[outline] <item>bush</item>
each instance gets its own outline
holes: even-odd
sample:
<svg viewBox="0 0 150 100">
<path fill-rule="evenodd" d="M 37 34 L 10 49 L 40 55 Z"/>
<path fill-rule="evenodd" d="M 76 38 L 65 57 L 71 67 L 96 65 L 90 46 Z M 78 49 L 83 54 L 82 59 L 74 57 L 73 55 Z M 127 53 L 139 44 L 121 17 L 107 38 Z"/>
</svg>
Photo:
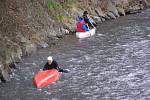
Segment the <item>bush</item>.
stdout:
<svg viewBox="0 0 150 100">
<path fill-rule="evenodd" d="M 47 5 L 48 3 L 48 8 L 50 9 L 55 8 L 53 9 L 57 8 L 60 8 L 61 7 L 60 3 L 57 2 L 52 0 L 48 0 Z"/>
<path fill-rule="evenodd" d="M 58 21 L 59 22 L 64 22 L 68 20 L 69 22 L 70 18 L 70 17 L 65 15 L 62 13 L 57 13 L 59 14 L 54 14 L 50 16 L 53 18 L 53 19 Z"/>
</svg>

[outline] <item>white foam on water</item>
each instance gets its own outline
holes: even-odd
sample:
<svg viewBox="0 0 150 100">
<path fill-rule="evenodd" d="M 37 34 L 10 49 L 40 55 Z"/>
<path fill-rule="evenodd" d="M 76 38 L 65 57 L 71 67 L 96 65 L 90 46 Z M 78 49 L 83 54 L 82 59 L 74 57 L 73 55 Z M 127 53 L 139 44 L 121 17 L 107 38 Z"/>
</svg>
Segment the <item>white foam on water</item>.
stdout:
<svg viewBox="0 0 150 100">
<path fill-rule="evenodd" d="M 51 95 L 52 93 L 48 91 L 44 91 L 45 94 L 47 95 Z"/>
<path fill-rule="evenodd" d="M 142 81 L 142 83 L 140 82 L 132 81 L 135 80 L 139 80 L 137 79 L 136 78 L 137 75 L 141 75 L 145 73 L 148 73 L 148 71 L 144 70 L 138 70 L 140 71 L 136 71 L 131 73 L 127 75 L 119 76 L 118 78 L 114 78 L 113 80 L 122 81 L 128 83 L 128 84 L 130 87 L 134 87 L 137 86 L 135 87 L 140 86 L 149 82 L 145 81 Z"/>
<path fill-rule="evenodd" d="M 138 43 L 146 45 L 145 44 L 145 43 L 149 43 L 150 41 L 150 40 L 143 40 Z"/>
<path fill-rule="evenodd" d="M 97 34 L 97 36 L 104 36 L 104 34 Z"/>
<path fill-rule="evenodd" d="M 150 30 L 150 27 L 146 27 L 147 30 Z"/>
<path fill-rule="evenodd" d="M 91 61 L 89 60 L 94 59 L 88 55 L 86 55 L 84 56 L 87 61 Z"/>
<path fill-rule="evenodd" d="M 74 61 L 77 61 L 79 59 L 75 58 L 70 58 L 69 61 L 66 62 Z"/>
<path fill-rule="evenodd" d="M 150 89 L 148 88 L 146 88 L 143 94 L 144 95 L 150 95 Z"/>
<path fill-rule="evenodd" d="M 30 65 L 37 66 L 37 64 L 35 63 L 23 63 L 26 65 Z"/>
<path fill-rule="evenodd" d="M 146 36 L 150 37 L 150 33 L 149 35 Z"/>
<path fill-rule="evenodd" d="M 54 97 L 50 100 L 60 100 L 58 98 L 54 98 Z"/>
</svg>

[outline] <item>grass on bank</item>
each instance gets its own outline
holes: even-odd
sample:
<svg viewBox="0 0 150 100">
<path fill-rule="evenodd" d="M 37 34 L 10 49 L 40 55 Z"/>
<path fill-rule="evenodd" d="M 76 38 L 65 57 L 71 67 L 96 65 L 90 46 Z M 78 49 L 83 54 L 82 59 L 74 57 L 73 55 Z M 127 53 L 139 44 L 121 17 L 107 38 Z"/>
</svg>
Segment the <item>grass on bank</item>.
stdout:
<svg viewBox="0 0 150 100">
<path fill-rule="evenodd" d="M 65 2 L 63 2 L 52 0 L 47 0 L 47 5 L 49 12 L 49 16 L 53 19 L 59 22 L 64 22 L 64 23 L 69 21 L 71 18 L 66 12 L 69 12 L 70 10 L 74 5 L 75 3 L 76 5 L 76 0 L 65 0 Z"/>
</svg>

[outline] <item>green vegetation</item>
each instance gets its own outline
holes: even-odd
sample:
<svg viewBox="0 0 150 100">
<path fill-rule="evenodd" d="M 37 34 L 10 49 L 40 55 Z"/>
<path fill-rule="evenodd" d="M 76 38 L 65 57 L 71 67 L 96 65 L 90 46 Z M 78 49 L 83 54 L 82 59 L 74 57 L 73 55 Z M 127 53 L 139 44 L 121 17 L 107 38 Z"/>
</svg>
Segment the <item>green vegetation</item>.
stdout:
<svg viewBox="0 0 150 100">
<path fill-rule="evenodd" d="M 49 16 L 53 19 L 59 22 L 68 22 L 71 18 L 72 17 L 68 17 L 70 16 L 65 13 L 70 11 L 70 10 L 76 2 L 76 0 L 65 0 L 65 2 L 63 2 L 52 0 L 47 0 L 47 5 L 49 12 Z"/>
<path fill-rule="evenodd" d="M 33 3 L 35 1 L 33 0 L 29 0 Z"/>
<path fill-rule="evenodd" d="M 61 7 L 60 3 L 56 1 L 52 0 L 48 0 L 47 4 L 49 9 L 55 8 L 53 9 L 60 8 Z"/>
<path fill-rule="evenodd" d="M 59 14 L 55 14 L 51 16 L 56 20 L 62 21 L 64 19 L 65 15 L 61 13 Z"/>
<path fill-rule="evenodd" d="M 74 5 L 76 2 L 76 0 L 67 0 L 64 2 L 60 2 L 53 0 L 48 0 L 47 3 L 47 5 L 49 9 L 53 9 L 54 7 L 54 9 L 61 8 L 65 9 L 66 8 L 71 8 L 73 4 Z"/>
<path fill-rule="evenodd" d="M 77 4 L 76 3 L 76 0 L 66 0 L 66 3 L 65 1 L 63 5 L 62 5 L 64 9 L 69 9 L 73 7 L 73 5 Z"/>
<path fill-rule="evenodd" d="M 58 21 L 59 22 L 66 22 L 70 20 L 71 18 L 71 17 L 64 15 L 66 14 L 60 13 L 56 13 L 58 14 L 54 14 L 50 15 L 53 19 Z"/>
<path fill-rule="evenodd" d="M 39 8 L 37 11 L 38 16 L 41 17 L 43 16 L 44 12 L 43 10 Z"/>
</svg>

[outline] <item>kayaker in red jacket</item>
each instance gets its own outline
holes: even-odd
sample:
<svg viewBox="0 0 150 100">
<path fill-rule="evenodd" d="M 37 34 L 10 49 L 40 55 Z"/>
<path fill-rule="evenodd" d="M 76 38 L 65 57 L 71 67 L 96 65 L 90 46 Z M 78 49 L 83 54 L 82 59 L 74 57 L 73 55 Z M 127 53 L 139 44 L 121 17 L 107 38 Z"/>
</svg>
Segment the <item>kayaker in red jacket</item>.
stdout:
<svg viewBox="0 0 150 100">
<path fill-rule="evenodd" d="M 76 31 L 79 32 L 84 32 L 89 31 L 89 29 L 88 25 L 87 20 L 84 20 L 84 19 L 80 17 L 79 21 L 76 25 Z"/>
<path fill-rule="evenodd" d="M 63 72 L 68 73 L 68 70 L 66 70 L 59 68 L 58 64 L 50 55 L 47 59 L 47 62 L 44 66 L 43 70 L 48 70 L 55 69 L 59 71 L 59 72 Z"/>
</svg>

